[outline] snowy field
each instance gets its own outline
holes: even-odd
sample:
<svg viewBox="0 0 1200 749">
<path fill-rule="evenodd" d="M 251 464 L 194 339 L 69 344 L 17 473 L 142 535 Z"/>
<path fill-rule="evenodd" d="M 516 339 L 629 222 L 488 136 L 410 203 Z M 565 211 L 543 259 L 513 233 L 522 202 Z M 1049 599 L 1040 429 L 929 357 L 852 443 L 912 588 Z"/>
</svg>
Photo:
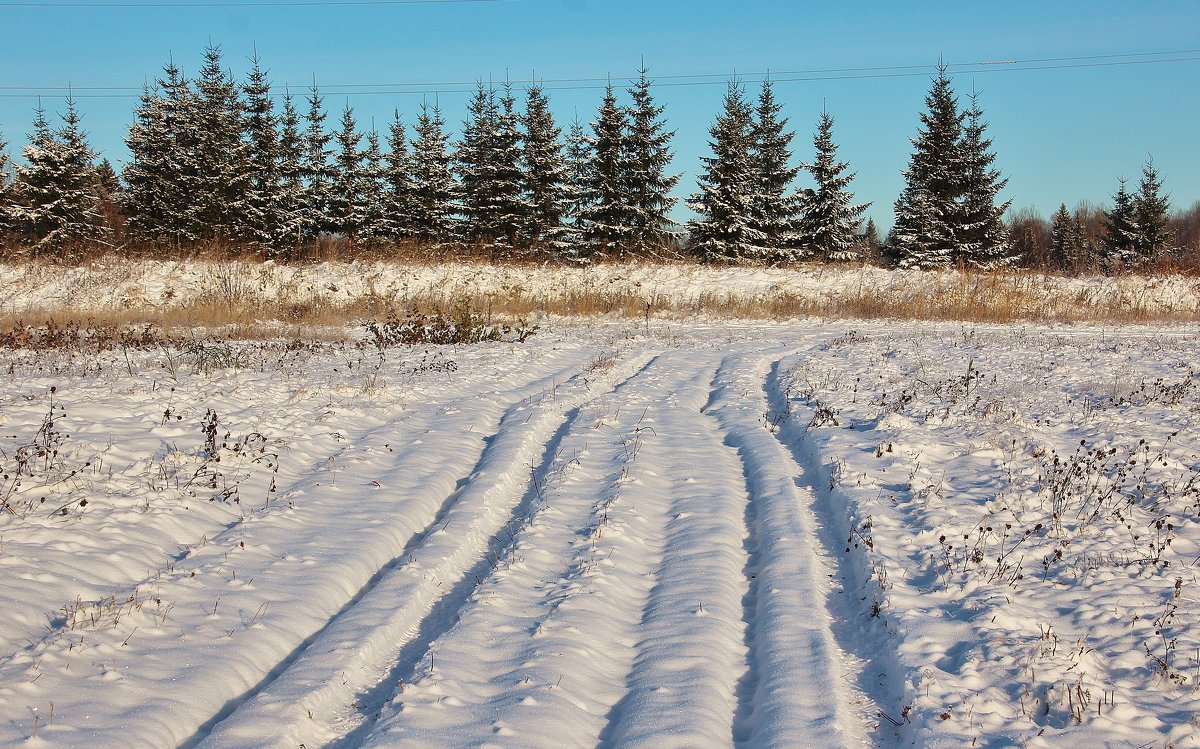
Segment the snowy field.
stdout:
<svg viewBox="0 0 1200 749">
<path fill-rule="evenodd" d="M 519 264 L 362 262 L 306 264 L 186 261 L 140 261 L 109 257 L 81 266 L 64 267 L 37 263 L 0 263 L 0 318 L 41 322 L 47 315 L 144 314 L 153 319 L 173 312 L 210 317 L 214 309 L 288 321 L 303 315 L 318 323 L 323 312 L 375 310 L 381 303 L 453 306 L 462 301 L 503 314 L 527 315 L 540 312 L 611 317 L 642 317 L 644 313 L 677 319 L 784 318 L 807 315 L 879 318 L 1017 321 L 1200 322 L 1200 277 L 1181 275 L 1155 277 L 1122 276 L 1062 277 L 1031 272 L 962 274 L 955 271 L 898 271 L 869 266 L 813 264 L 787 268 L 746 267 L 636 261 L 579 266 Z"/>
<path fill-rule="evenodd" d="M 525 343 L 384 348 L 361 344 L 246 343 L 94 353 L 1 351 L 0 601 L 0 745 L 40 747 L 721 747 L 1200 747 L 1200 370 L 1200 332 L 1193 328 L 1056 328 L 864 323 L 679 324 L 550 322 Z"/>
</svg>

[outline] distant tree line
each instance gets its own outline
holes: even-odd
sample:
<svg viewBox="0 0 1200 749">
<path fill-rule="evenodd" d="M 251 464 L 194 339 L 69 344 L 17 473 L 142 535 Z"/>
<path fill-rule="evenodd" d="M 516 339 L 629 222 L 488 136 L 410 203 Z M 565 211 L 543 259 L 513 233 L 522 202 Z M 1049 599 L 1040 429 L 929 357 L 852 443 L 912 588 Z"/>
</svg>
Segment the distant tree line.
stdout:
<svg viewBox="0 0 1200 749">
<path fill-rule="evenodd" d="M 573 121 L 565 132 L 552 116 L 546 90 L 535 84 L 518 95 L 510 84 L 477 86 L 457 140 L 449 134 L 439 106 L 422 103 L 410 130 L 397 111 L 385 131 L 361 130 L 348 104 L 332 128 L 316 85 L 299 98 L 286 90 L 278 104 L 258 57 L 241 84 L 223 67 L 219 47 L 208 47 L 197 78 L 190 81 L 172 61 L 142 93 L 125 140 L 131 157 L 119 174 L 90 148 L 74 101 L 68 98 L 60 127 L 52 128 L 39 104 L 21 163 L 13 163 L 0 136 L 0 240 L 6 256 L 69 256 L 104 250 L 174 256 L 214 248 L 285 260 L 306 259 L 333 245 L 346 257 L 417 249 L 442 258 L 479 250 L 496 258 L 524 254 L 585 262 L 606 258 L 691 255 L 709 262 L 865 261 L 911 268 L 1027 266 L 1077 272 L 1137 267 L 1170 259 L 1195 263 L 1200 244 L 1200 204 L 1174 217 L 1152 160 L 1135 188 L 1120 180 L 1111 209 L 1061 207 L 1050 222 L 1026 210 L 1005 219 L 1010 203 L 997 201 L 1006 181 L 993 166 L 995 157 L 977 94 L 961 109 L 945 67 L 940 66 L 927 96 L 891 233 L 883 240 L 850 189 L 854 174 L 838 156 L 830 113 L 821 112 L 813 139 L 813 160 L 793 167 L 792 138 L 769 78 L 753 101 L 738 80 L 730 81 L 721 110 L 710 129 L 710 150 L 688 205 L 697 215 L 682 228 L 671 221 L 679 175 L 671 173 L 673 136 L 644 68 L 625 91 L 626 103 L 610 83 L 592 122 Z M 810 174 L 812 187 L 795 186 L 800 171 Z"/>
</svg>

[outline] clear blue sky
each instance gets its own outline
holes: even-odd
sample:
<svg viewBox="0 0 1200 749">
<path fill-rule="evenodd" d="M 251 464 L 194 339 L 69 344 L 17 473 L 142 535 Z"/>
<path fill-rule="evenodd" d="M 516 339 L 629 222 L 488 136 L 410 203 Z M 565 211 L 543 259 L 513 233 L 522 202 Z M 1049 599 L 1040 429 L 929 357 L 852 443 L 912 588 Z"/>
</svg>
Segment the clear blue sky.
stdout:
<svg viewBox="0 0 1200 749">
<path fill-rule="evenodd" d="M 958 93 L 979 90 L 1013 208 L 1033 206 L 1047 216 L 1062 202 L 1107 203 L 1121 175 L 1135 180 L 1151 153 L 1177 209 L 1200 198 L 1200 1 L 896 2 L 815 3 L 804 0 L 521 0 L 291 4 L 130 0 L 24 3 L 0 2 L 0 128 L 14 155 L 25 141 L 39 93 L 51 114 L 63 111 L 63 87 L 72 85 L 93 145 L 119 167 L 127 156 L 122 141 L 140 85 L 158 74 L 170 56 L 193 75 L 209 41 L 222 47 L 226 63 L 240 79 L 255 47 L 277 88 L 305 89 L 316 75 L 333 122 L 348 100 L 364 128 L 374 119 L 382 130 L 397 107 L 410 123 L 423 97 L 438 98 L 455 132 L 460 127 L 470 81 L 545 78 L 559 121 L 593 117 L 605 76 L 624 85 L 645 59 L 672 128 L 681 196 L 694 190 L 696 172 L 729 75 L 744 77 L 752 95 L 763 71 L 772 71 L 796 137 L 797 160 L 810 157 L 812 131 L 823 106 L 836 118 L 835 139 L 858 176 L 852 186 L 881 226 L 888 227 L 933 67 L 940 57 L 950 64 Z M 1090 58 L 981 66 L 968 63 L 1043 60 L 1050 58 Z M 796 72 L 865 69 L 858 72 Z"/>
</svg>

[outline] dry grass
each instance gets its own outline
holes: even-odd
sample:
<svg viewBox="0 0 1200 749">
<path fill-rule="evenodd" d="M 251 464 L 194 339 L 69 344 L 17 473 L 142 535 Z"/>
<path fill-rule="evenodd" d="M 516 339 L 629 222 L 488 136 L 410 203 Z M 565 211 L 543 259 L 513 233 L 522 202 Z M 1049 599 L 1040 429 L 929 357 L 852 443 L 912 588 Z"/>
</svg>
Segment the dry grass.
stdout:
<svg viewBox="0 0 1200 749">
<path fill-rule="evenodd" d="M 335 338 L 364 320 L 383 317 L 389 309 L 447 310 L 466 303 L 488 321 L 513 322 L 542 315 L 626 319 L 707 317 L 721 319 L 780 320 L 804 317 L 953 321 L 985 323 L 1043 322 L 1184 323 L 1199 321 L 1200 280 L 1192 278 L 1101 278 L 1085 282 L 1031 272 L 884 272 L 877 269 L 815 266 L 770 271 L 770 278 L 744 284 L 722 282 L 740 271 L 688 263 L 603 265 L 591 268 L 530 263 L 491 263 L 481 258 L 454 264 L 417 260 L 386 264 L 277 265 L 246 261 L 194 261 L 149 265 L 134 260 L 107 258 L 83 266 L 65 267 L 32 261 L 0 268 L 14 294 L 25 288 L 25 300 L 46 298 L 39 290 L 68 288 L 67 299 L 17 303 L 10 300 L 0 308 L 0 331 L 52 321 L 59 328 L 73 323 L 99 329 L 121 329 L 150 324 L 167 337 L 193 337 L 207 331 L 238 338 Z M 670 293 L 632 279 L 670 277 Z M 503 283 L 479 283 L 485 278 L 502 278 Z M 746 274 L 767 274 L 766 269 L 747 269 Z M 420 275 L 421 282 L 396 281 Z M 1174 283 L 1170 293 L 1156 289 Z"/>
</svg>

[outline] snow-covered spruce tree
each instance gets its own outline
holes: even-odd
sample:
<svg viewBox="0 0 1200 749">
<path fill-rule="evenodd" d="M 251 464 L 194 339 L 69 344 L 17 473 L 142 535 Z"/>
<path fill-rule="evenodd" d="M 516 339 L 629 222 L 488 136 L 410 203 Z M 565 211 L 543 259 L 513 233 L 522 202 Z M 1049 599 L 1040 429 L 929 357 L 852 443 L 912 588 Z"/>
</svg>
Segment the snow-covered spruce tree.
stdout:
<svg viewBox="0 0 1200 749">
<path fill-rule="evenodd" d="M 523 240 L 531 247 L 548 249 L 558 252 L 564 248 L 564 222 L 569 210 L 569 177 L 563 153 L 562 135 L 550 111 L 548 99 L 540 86 L 535 85 L 527 90 L 525 111 L 521 120 L 523 128 L 521 164 L 523 175 L 525 199 L 527 203 L 527 217 L 523 231 Z"/>
<path fill-rule="evenodd" d="M 458 228 L 455 220 L 457 187 L 451 170 L 451 157 L 448 151 L 448 140 L 444 131 L 445 123 L 438 106 L 429 107 L 424 101 L 416 122 L 412 153 L 413 202 L 412 231 L 414 237 L 425 244 L 442 244 L 456 241 Z"/>
<path fill-rule="evenodd" d="M 586 261 L 591 256 L 585 240 L 586 228 L 585 214 L 592 203 L 593 153 L 590 142 L 580 119 L 576 116 L 567 132 L 563 154 L 564 160 L 567 201 L 562 253 L 565 257 L 579 261 Z"/>
<path fill-rule="evenodd" d="M 25 164 L 18 165 L 13 189 L 16 197 L 15 217 L 32 253 L 36 255 L 73 249 L 82 243 L 98 241 L 107 234 L 100 211 L 94 153 L 90 148 L 80 127 L 80 119 L 73 100 L 68 98 L 63 127 L 56 132 L 51 131 L 43 109 L 38 109 L 29 143 L 23 150 Z"/>
<path fill-rule="evenodd" d="M 460 178 L 460 198 L 466 239 L 471 242 L 506 247 L 514 247 L 524 223 L 525 207 L 522 197 L 523 179 L 520 167 L 520 135 L 511 86 L 506 85 L 502 94 L 480 82 L 475 95 L 468 106 L 468 118 L 464 123 L 463 138 L 456 152 L 455 165 Z"/>
<path fill-rule="evenodd" d="M 105 158 L 97 162 L 98 155 L 91 147 L 81 126 L 81 119 L 73 100 L 70 96 L 66 102 L 67 107 L 58 136 L 65 149 L 70 179 L 64 191 L 64 201 L 69 211 L 80 217 L 79 228 L 82 239 L 89 241 L 106 241 L 112 237 L 113 226 L 108 220 L 106 210 L 110 209 L 118 185 L 112 165 Z"/>
<path fill-rule="evenodd" d="M 837 161 L 837 147 L 832 138 L 833 117 L 823 111 L 813 140 L 816 154 L 814 161 L 802 165 L 812 176 L 816 186 L 801 193 L 801 217 L 799 229 L 802 243 L 808 253 L 827 261 L 842 261 L 858 259 L 861 250 L 858 232 L 862 217 L 869 204 L 853 204 L 854 195 L 847 189 L 856 173 L 845 173 L 849 163 Z"/>
<path fill-rule="evenodd" d="M 247 199 L 250 186 L 250 163 L 248 159 L 248 145 L 244 138 L 242 105 L 237 85 L 230 74 L 223 68 L 220 48 L 212 45 L 205 49 L 203 65 L 196 83 L 197 103 L 196 115 L 197 137 L 197 191 L 190 197 L 198 206 L 199 233 L 202 239 L 221 241 L 245 240 L 252 238 L 252 232 L 246 224 L 248 209 Z"/>
<path fill-rule="evenodd" d="M 675 133 L 666 129 L 663 106 L 656 104 L 651 94 L 647 68 L 643 67 L 639 72 L 639 78 L 628 91 L 633 101 L 628 111 L 627 152 L 628 169 L 625 173 L 625 189 L 632 218 L 628 239 L 634 250 L 655 252 L 664 248 L 675 235 L 673 222 L 668 216 L 678 199 L 670 194 L 678 183 L 681 175 L 667 173 L 673 157 L 669 144 Z"/>
<path fill-rule="evenodd" d="M 630 183 L 629 173 L 632 168 L 629 161 L 626 134 L 628 123 L 625 109 L 618 104 L 611 82 L 607 87 L 595 122 L 591 124 L 593 134 L 587 139 L 592 153 L 592 162 L 584 189 L 586 196 L 580 217 L 583 229 L 583 242 L 588 256 L 622 255 L 632 247 L 634 216 L 627 190 Z"/>
<path fill-rule="evenodd" d="M 329 210 L 332 199 L 333 181 L 333 168 L 330 162 L 331 152 L 328 146 L 332 135 L 325 130 L 326 115 L 323 109 L 323 102 L 315 82 L 307 98 L 308 108 L 304 138 L 303 174 L 304 178 L 304 212 L 302 222 L 302 235 L 309 239 L 319 238 L 321 233 L 333 230 L 329 216 Z"/>
<path fill-rule="evenodd" d="M 1003 217 L 1012 200 L 997 205 L 997 195 L 1008 183 L 993 166 L 995 155 L 991 150 L 992 140 L 985 136 L 986 127 L 977 92 L 972 92 L 970 97 L 971 107 L 966 111 L 961 143 L 961 151 L 964 182 L 960 208 L 957 259 L 967 265 L 984 269 L 993 269 L 1009 264 L 1014 260 L 1006 226 Z"/>
<path fill-rule="evenodd" d="M 772 83 L 769 78 L 763 81 L 756 108 L 752 137 L 752 153 L 757 173 L 757 179 L 752 211 L 754 228 L 762 235 L 761 246 L 755 254 L 764 259 L 787 260 L 796 259 L 799 249 L 797 228 L 800 215 L 799 200 L 791 187 L 801 168 L 791 166 L 793 132 L 786 129 L 788 119 L 781 116 L 781 106 L 774 96 Z"/>
<path fill-rule="evenodd" d="M 285 91 L 279 126 L 278 159 L 279 176 L 277 241 L 276 248 L 271 254 L 286 258 L 298 257 L 304 231 L 306 211 L 305 178 L 305 161 L 306 147 L 300 128 L 300 119 L 291 94 Z"/>
<path fill-rule="evenodd" d="M 1162 182 L 1153 163 L 1153 159 L 1149 158 L 1144 166 L 1137 193 L 1133 199 L 1135 220 L 1138 231 L 1137 251 L 1141 258 L 1149 260 L 1159 257 L 1169 250 L 1174 235 L 1169 226 L 1169 197 L 1161 194 Z"/>
<path fill-rule="evenodd" d="M 384 180 L 385 190 L 384 197 L 389 237 L 393 239 L 407 239 L 413 235 L 413 204 L 415 188 L 412 173 L 412 161 L 409 151 L 405 128 L 399 112 L 395 109 L 393 120 L 389 127 L 388 144 L 388 151 L 385 157 Z"/>
<path fill-rule="evenodd" d="M 136 240 L 178 248 L 199 240 L 198 205 L 192 196 L 199 189 L 197 155 L 196 97 L 179 67 L 170 61 L 164 68 L 164 74 L 155 84 L 144 89 L 134 113 L 135 119 L 125 139 L 131 158 L 122 171 L 123 188 L 119 200 L 122 212 L 128 218 L 127 231 Z"/>
<path fill-rule="evenodd" d="M 1123 177 L 1113 198 L 1113 208 L 1105 213 L 1105 232 L 1101 240 L 1102 260 L 1103 264 L 1109 267 L 1116 267 L 1135 264 L 1140 258 L 1139 250 L 1140 232 L 1137 223 L 1136 208 L 1133 196 L 1127 191 L 1126 181 Z"/>
<path fill-rule="evenodd" d="M 529 204 L 525 196 L 525 176 L 521 167 L 522 151 L 522 136 L 520 126 L 520 118 L 515 107 L 515 99 L 510 82 L 505 82 L 499 100 L 495 152 L 496 158 L 493 186 L 496 238 L 506 246 L 512 248 L 516 247 L 528 223 Z"/>
<path fill-rule="evenodd" d="M 388 210 L 386 189 L 384 160 L 378 132 L 374 128 L 365 135 L 366 147 L 362 153 L 362 171 L 361 196 L 363 209 L 360 233 L 363 242 L 369 247 L 374 247 L 392 236 L 391 215 Z"/>
<path fill-rule="evenodd" d="M 497 154 L 499 109 L 494 90 L 479 80 L 475 94 L 467 106 L 467 118 L 463 124 L 462 138 L 455 150 L 453 166 L 459 178 L 459 201 L 463 222 L 464 238 L 470 243 L 490 244 L 496 239 L 498 230 L 494 189 L 498 158 Z"/>
<path fill-rule="evenodd" d="M 286 238 L 280 228 L 286 223 L 282 214 L 282 179 L 280 165 L 280 148 L 279 119 L 275 113 L 267 73 L 262 69 L 259 57 L 256 53 L 251 59 L 252 68 L 242 88 L 245 99 L 244 105 L 247 154 L 248 180 L 244 214 L 241 219 L 244 236 L 270 254 Z"/>
<path fill-rule="evenodd" d="M 340 130 L 335 133 L 335 165 L 332 178 L 332 188 L 327 210 L 330 231 L 346 236 L 347 250 L 352 255 L 355 248 L 355 241 L 362 227 L 364 219 L 363 184 L 364 176 L 362 166 L 363 155 L 358 148 L 363 136 L 358 131 L 352 108 L 347 103 L 343 110 Z"/>
<path fill-rule="evenodd" d="M 895 204 L 896 221 L 891 234 L 891 248 L 902 268 L 933 268 L 950 266 L 958 248 L 959 201 L 963 188 L 963 160 L 961 143 L 963 122 L 945 65 L 939 65 L 938 74 L 925 100 L 927 111 L 920 115 L 922 126 L 912 142 L 914 149 L 908 169 L 903 172 L 907 183 Z"/>
<path fill-rule="evenodd" d="M 703 158 L 704 169 L 698 180 L 699 191 L 689 198 L 688 204 L 699 216 L 688 223 L 691 252 L 706 261 L 735 261 L 759 256 L 765 235 L 754 226 L 754 211 L 760 177 L 752 147 L 754 138 L 753 113 L 745 98 L 742 85 L 736 81 L 729 81 L 722 112 L 711 127 L 709 145 L 713 155 Z"/>
<path fill-rule="evenodd" d="M 55 199 L 54 179 L 60 168 L 58 146 L 39 98 L 38 106 L 34 111 L 33 131 L 28 134 L 28 142 L 21 150 L 26 163 L 17 165 L 12 191 L 13 201 L 11 212 L 16 230 L 20 233 L 22 239 L 36 254 L 38 237 L 48 234 L 52 229 L 51 219 L 46 213 L 46 205 Z"/>
</svg>

